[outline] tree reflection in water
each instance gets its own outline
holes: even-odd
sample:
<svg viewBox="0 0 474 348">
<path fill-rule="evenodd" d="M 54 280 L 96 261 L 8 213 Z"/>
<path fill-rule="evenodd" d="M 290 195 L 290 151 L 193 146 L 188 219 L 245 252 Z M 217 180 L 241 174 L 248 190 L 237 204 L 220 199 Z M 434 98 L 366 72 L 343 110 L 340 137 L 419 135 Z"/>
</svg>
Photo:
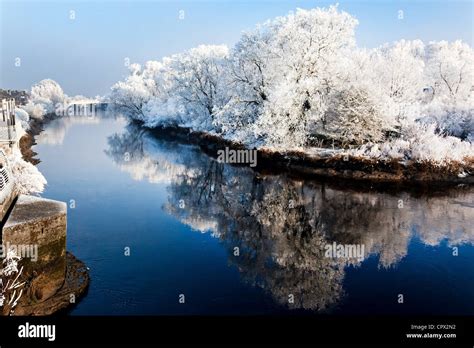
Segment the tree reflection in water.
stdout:
<svg viewBox="0 0 474 348">
<path fill-rule="evenodd" d="M 355 259 L 325 258 L 324 247 L 329 243 L 365 245 L 365 257 L 376 254 L 379 258 L 379 267 L 393 267 L 406 255 L 410 239 L 416 235 L 424 244 L 434 246 L 445 240 L 449 247 L 474 242 L 474 232 L 468 224 L 474 217 L 471 201 L 473 196 L 472 189 L 454 189 L 439 195 L 418 195 L 402 191 L 393 193 L 339 189 L 323 183 L 291 179 L 284 175 L 261 175 L 246 167 L 237 167 L 220 163 L 204 154 L 196 147 L 159 139 L 135 125 L 129 125 L 124 134 L 116 134 L 109 138 L 109 148 L 106 152 L 121 169 L 131 174 L 134 179 L 168 183 L 169 197 L 165 210 L 196 231 L 209 232 L 227 247 L 230 263 L 238 269 L 246 281 L 269 292 L 277 302 L 290 308 L 301 308 L 323 311 L 338 303 L 343 293 L 342 285 L 347 265 L 358 267 L 361 262 Z"/>
</svg>

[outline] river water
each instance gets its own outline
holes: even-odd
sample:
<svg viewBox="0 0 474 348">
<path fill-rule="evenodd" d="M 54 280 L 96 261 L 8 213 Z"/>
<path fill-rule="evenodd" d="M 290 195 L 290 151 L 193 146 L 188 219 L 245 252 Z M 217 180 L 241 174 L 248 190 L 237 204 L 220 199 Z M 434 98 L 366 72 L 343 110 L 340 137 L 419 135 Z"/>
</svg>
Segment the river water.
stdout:
<svg viewBox="0 0 474 348">
<path fill-rule="evenodd" d="M 462 187 L 446 190 L 392 190 L 386 191 L 348 187 L 344 188 L 316 181 L 290 179 L 285 175 L 260 174 L 247 167 L 237 167 L 220 163 L 204 154 L 198 147 L 158 138 L 121 118 L 69 117 L 51 122 L 37 138 L 36 151 L 41 162 L 38 166 L 49 182 L 42 196 L 68 202 L 68 225 L 67 248 L 90 268 L 91 281 L 88 293 L 70 313 L 77 315 L 281 314 L 474 314 L 474 189 Z M 340 254 L 328 255 L 327 250 L 340 246 L 353 246 L 364 253 L 358 255 Z"/>
</svg>

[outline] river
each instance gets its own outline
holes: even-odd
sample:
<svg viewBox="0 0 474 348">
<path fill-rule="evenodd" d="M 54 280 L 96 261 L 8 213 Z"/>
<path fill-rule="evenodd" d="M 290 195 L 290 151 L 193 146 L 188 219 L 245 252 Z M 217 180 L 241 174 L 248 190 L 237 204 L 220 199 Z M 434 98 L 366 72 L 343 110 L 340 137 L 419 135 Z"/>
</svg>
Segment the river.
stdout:
<svg viewBox="0 0 474 348">
<path fill-rule="evenodd" d="M 69 313 L 75 315 L 290 314 L 474 314 L 474 189 L 460 186 L 449 190 L 386 190 L 332 185 L 324 182 L 294 179 L 282 174 L 274 175 L 255 172 L 252 168 L 219 163 L 205 154 L 197 147 L 155 137 L 147 131 L 118 118 L 67 117 L 50 122 L 36 139 L 37 143 L 33 148 L 41 162 L 38 166 L 48 181 L 43 197 L 65 201 L 68 205 L 67 249 L 90 267 L 91 282 L 87 294 Z M 331 257 L 326 254 L 327 247 L 353 245 L 363 248 L 363 258 Z"/>
</svg>

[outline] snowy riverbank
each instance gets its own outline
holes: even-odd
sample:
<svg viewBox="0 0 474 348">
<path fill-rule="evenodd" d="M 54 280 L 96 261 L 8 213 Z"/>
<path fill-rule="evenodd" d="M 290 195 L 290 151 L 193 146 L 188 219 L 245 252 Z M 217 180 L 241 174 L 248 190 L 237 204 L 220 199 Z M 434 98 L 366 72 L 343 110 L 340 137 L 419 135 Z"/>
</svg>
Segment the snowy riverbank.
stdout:
<svg viewBox="0 0 474 348">
<path fill-rule="evenodd" d="M 341 149 L 319 148 L 283 150 L 267 147 L 257 149 L 257 165 L 254 170 L 265 172 L 286 172 L 293 176 L 297 176 L 313 178 L 340 179 L 351 179 L 360 181 L 404 183 L 415 182 L 428 184 L 435 182 L 449 184 L 463 183 L 470 184 L 474 183 L 474 160 L 463 162 L 452 162 L 448 165 L 438 165 L 428 161 L 423 162 L 392 159 L 376 159 L 362 156 L 354 152 Z M 217 158 L 218 151 L 227 148 L 238 150 L 251 150 L 242 143 L 225 139 L 215 134 L 193 131 L 189 128 L 177 127 L 158 127 L 150 130 L 155 136 L 172 140 L 178 140 L 200 146 L 210 156 Z"/>
</svg>

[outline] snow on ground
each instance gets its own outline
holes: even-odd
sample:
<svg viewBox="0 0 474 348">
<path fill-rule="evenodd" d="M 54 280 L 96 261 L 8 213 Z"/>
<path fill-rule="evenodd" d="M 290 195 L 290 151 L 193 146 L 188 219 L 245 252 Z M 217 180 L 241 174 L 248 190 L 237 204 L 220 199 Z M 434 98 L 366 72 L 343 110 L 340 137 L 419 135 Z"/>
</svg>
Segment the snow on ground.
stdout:
<svg viewBox="0 0 474 348">
<path fill-rule="evenodd" d="M 47 183 L 46 179 L 38 169 L 37 167 L 23 159 L 20 150 L 16 148 L 12 149 L 12 154 L 8 156 L 9 163 L 15 182 L 19 194 L 38 194 L 43 192 L 44 188 Z"/>
</svg>

